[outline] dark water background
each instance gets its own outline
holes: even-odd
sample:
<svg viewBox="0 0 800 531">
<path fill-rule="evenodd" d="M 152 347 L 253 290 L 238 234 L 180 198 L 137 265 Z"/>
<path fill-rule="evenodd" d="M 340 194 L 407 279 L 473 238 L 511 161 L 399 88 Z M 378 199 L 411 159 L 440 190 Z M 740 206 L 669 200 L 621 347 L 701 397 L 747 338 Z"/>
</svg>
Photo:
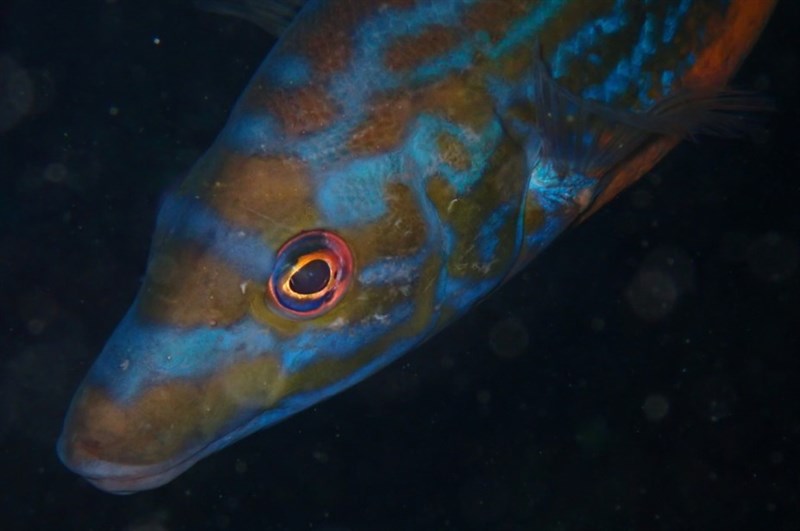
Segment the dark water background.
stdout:
<svg viewBox="0 0 800 531">
<path fill-rule="evenodd" d="M 767 120 L 768 132 L 746 141 L 707 140 L 681 146 L 648 177 L 583 226 L 564 237 L 523 274 L 457 324 L 403 360 L 346 393 L 204 461 L 163 489 L 119 498 L 99 492 L 60 466 L 53 449 L 70 396 L 138 289 L 160 196 L 212 142 L 231 105 L 272 42 L 250 25 L 192 10 L 191 1 L 97 1 L 17 0 L 0 6 L 0 529 L 151 530 L 548 530 L 800 530 L 800 361 L 800 147 L 798 143 L 798 1 L 784 0 L 736 82 L 774 95 L 778 111 Z"/>
</svg>

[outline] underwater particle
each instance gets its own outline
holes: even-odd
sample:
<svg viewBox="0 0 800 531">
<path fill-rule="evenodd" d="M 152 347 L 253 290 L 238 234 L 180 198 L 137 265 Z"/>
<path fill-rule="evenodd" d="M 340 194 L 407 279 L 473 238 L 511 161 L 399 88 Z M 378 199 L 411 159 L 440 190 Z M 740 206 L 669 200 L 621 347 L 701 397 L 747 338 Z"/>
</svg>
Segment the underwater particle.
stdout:
<svg viewBox="0 0 800 531">
<path fill-rule="evenodd" d="M 590 321 L 590 329 L 595 332 L 602 332 L 606 327 L 606 322 L 604 318 L 598 317 L 593 317 Z"/>
<path fill-rule="evenodd" d="M 62 316 L 62 310 L 58 302 L 43 290 L 35 289 L 21 295 L 18 300 L 17 307 L 17 315 L 20 320 L 27 323 L 29 330 L 33 333 L 39 328 L 43 329 L 53 321 Z"/>
<path fill-rule="evenodd" d="M 673 310 L 678 298 L 678 292 L 671 277 L 662 271 L 656 270 L 644 270 L 638 272 L 625 291 L 625 298 L 636 315 L 643 320 L 653 322 L 663 319 Z"/>
<path fill-rule="evenodd" d="M 46 181 L 53 183 L 63 183 L 67 179 L 68 173 L 67 168 L 63 164 L 59 163 L 50 163 L 45 167 L 44 172 L 44 177 Z"/>
<path fill-rule="evenodd" d="M 747 260 L 747 255 L 748 249 L 751 244 L 751 237 L 746 234 L 738 232 L 726 232 L 721 238 L 719 246 L 719 252 L 722 259 L 728 262 L 743 262 Z"/>
<path fill-rule="evenodd" d="M 114 116 L 118 116 L 120 111 L 118 107 L 116 106 L 110 106 L 108 109 L 108 111 L 109 115 Z"/>
<path fill-rule="evenodd" d="M 47 324 L 43 319 L 34 318 L 27 321 L 27 328 L 29 332 L 33 335 L 38 335 L 42 334 Z"/>
<path fill-rule="evenodd" d="M 0 55 L 0 133 L 10 130 L 32 111 L 34 104 L 34 83 L 28 72 L 17 64 L 13 58 L 7 55 Z"/>
<path fill-rule="evenodd" d="M 735 406 L 738 401 L 738 394 L 732 382 L 728 377 L 720 375 L 716 375 L 697 383 L 697 387 L 695 393 L 696 396 L 695 401 L 701 414 L 702 414 L 710 421 L 714 423 L 719 422 L 733 415 Z"/>
<path fill-rule="evenodd" d="M 477 401 L 480 405 L 484 406 L 488 405 L 491 400 L 491 391 L 484 389 L 478 392 L 476 396 Z"/>
<path fill-rule="evenodd" d="M 651 251 L 644 259 L 637 273 L 625 290 L 625 298 L 636 315 L 645 321 L 654 322 L 661 320 L 671 313 L 682 294 L 693 289 L 695 276 L 693 260 L 684 250 L 670 246 L 659 246 Z"/>
<path fill-rule="evenodd" d="M 440 361 L 440 364 L 442 368 L 447 370 L 452 369 L 455 365 L 455 360 L 452 356 L 448 355 L 443 355 Z"/>
<path fill-rule="evenodd" d="M 317 449 L 312 452 L 312 458 L 319 463 L 324 464 L 330 462 L 330 457 L 327 452 L 323 450 Z"/>
<path fill-rule="evenodd" d="M 669 400 L 663 395 L 654 393 L 647 396 L 642 406 L 643 411 L 647 420 L 653 422 L 661 421 L 669 412 Z"/>
<path fill-rule="evenodd" d="M 169 528 L 162 522 L 158 521 L 148 521 L 140 523 L 128 525 L 125 529 L 125 531 L 168 531 Z"/>
<path fill-rule="evenodd" d="M 62 334 L 57 340 L 48 342 L 43 338 L 18 348 L 10 344 L 3 351 L 0 360 L 0 439 L 8 432 L 35 445 L 51 445 L 50 421 L 59 413 L 62 401 L 68 399 L 69 385 L 62 379 L 53 377 L 54 374 L 69 374 L 70 359 L 86 354 L 88 348 L 80 341 Z M 30 411 L 37 411 L 36 415 L 29 414 Z"/>
<path fill-rule="evenodd" d="M 459 496 L 461 503 L 461 514 L 464 519 L 472 523 L 474 528 L 485 529 L 497 529 L 501 527 L 498 523 L 508 511 L 511 500 L 511 493 L 503 483 L 490 476 L 475 476 L 462 483 L 459 490 Z"/>
<path fill-rule="evenodd" d="M 610 438 L 610 429 L 606 419 L 600 415 L 592 418 L 586 419 L 580 422 L 575 431 L 575 438 L 576 442 L 583 450 L 594 453 L 598 452 L 607 446 Z"/>
<path fill-rule="evenodd" d="M 760 280 L 765 282 L 774 283 L 785 281 L 796 273 L 800 259 L 800 250 L 797 242 L 781 234 L 774 232 L 768 232 L 751 243 L 747 250 L 747 261 L 753 274 Z"/>
<path fill-rule="evenodd" d="M 231 519 L 228 515 L 216 513 L 214 518 L 217 528 L 222 529 L 228 529 L 231 523 Z"/>
<path fill-rule="evenodd" d="M 492 328 L 489 334 L 489 344 L 494 354 L 503 359 L 510 359 L 518 357 L 525 352 L 529 344 L 529 336 L 526 328 L 520 319 L 512 316 L 497 322 Z"/>
<path fill-rule="evenodd" d="M 646 209 L 652 207 L 653 201 L 653 194 L 648 190 L 641 189 L 637 189 L 631 195 L 633 207 L 637 209 Z"/>
</svg>

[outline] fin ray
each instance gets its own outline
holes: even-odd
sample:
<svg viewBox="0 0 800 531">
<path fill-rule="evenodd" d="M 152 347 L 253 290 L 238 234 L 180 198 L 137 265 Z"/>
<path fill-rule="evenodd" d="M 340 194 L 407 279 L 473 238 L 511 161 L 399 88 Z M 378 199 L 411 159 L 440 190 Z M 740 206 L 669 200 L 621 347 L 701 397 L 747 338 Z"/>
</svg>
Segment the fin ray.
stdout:
<svg viewBox="0 0 800 531">
<path fill-rule="evenodd" d="M 762 112 L 771 108 L 767 100 L 753 93 L 726 89 L 685 89 L 663 98 L 645 112 L 618 110 L 598 101 L 584 99 L 568 91 L 553 78 L 543 59 L 539 59 L 534 67 L 533 103 L 537 114 L 536 124 L 542 137 L 541 155 L 553 161 L 558 172 L 564 174 L 577 173 L 599 178 L 629 158 L 651 141 L 659 137 L 671 137 L 682 139 L 699 134 L 722 136 L 740 136 L 751 128 L 752 123 L 742 117 L 742 113 Z"/>
<path fill-rule="evenodd" d="M 197 8 L 208 12 L 241 18 L 257 25 L 272 36 L 279 37 L 291 23 L 299 12 L 307 2 L 307 0 L 195 0 L 194 4 Z"/>
</svg>

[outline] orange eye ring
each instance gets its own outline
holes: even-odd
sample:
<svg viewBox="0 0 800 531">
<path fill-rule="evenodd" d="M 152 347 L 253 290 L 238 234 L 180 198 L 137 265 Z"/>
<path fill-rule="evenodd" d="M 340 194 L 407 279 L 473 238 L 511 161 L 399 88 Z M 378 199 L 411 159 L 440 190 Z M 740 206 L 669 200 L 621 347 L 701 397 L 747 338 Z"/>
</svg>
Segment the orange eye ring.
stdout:
<svg viewBox="0 0 800 531">
<path fill-rule="evenodd" d="M 274 307 L 289 317 L 306 319 L 319 316 L 327 312 L 341 299 L 350 283 L 353 269 L 353 259 L 351 251 L 343 239 L 330 231 L 319 229 L 301 233 L 286 242 L 278 251 L 274 270 L 268 282 L 268 295 Z"/>
</svg>

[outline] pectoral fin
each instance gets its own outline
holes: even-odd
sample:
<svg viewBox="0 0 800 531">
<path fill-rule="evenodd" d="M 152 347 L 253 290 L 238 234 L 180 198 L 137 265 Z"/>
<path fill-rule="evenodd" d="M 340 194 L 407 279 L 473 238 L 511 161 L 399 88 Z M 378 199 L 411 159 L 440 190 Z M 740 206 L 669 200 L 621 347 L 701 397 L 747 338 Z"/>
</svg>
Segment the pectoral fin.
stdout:
<svg viewBox="0 0 800 531">
<path fill-rule="evenodd" d="M 581 98 L 560 85 L 552 76 L 543 59 L 538 59 L 533 68 L 533 86 L 529 93 L 532 118 L 522 121 L 511 119 L 510 128 L 526 142 L 526 135 L 536 139 L 533 159 L 549 165 L 552 169 L 554 183 L 578 176 L 596 181 L 592 201 L 581 210 L 594 210 L 593 200 L 612 189 L 617 193 L 635 181 L 680 140 L 700 134 L 723 136 L 739 136 L 753 127 L 752 121 L 745 119 L 746 114 L 769 109 L 768 101 L 754 94 L 725 88 L 681 90 L 660 99 L 648 109 L 642 112 L 616 108 L 603 102 Z"/>
</svg>

